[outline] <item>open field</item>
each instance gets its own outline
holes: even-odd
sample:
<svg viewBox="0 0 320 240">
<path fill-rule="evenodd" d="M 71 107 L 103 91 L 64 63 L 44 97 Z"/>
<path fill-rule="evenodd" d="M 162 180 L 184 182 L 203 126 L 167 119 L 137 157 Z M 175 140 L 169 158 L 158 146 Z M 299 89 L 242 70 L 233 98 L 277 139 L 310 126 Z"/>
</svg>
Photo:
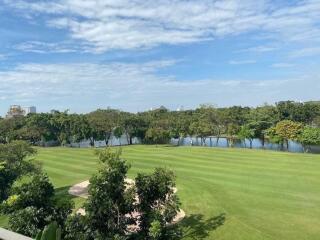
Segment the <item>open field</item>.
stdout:
<svg viewBox="0 0 320 240">
<path fill-rule="evenodd" d="M 238 240 L 265 239 L 284 240 L 319 239 L 320 233 L 320 156 L 265 151 L 238 149 L 225 149 L 190 147 L 142 146 L 123 147 L 123 157 L 131 163 L 130 177 L 134 177 L 137 172 L 142 171 L 147 172 L 158 166 L 164 166 L 174 170 L 177 176 L 178 193 L 182 203 L 182 207 L 187 213 L 186 219 L 181 223 L 184 229 L 185 239 L 211 239 Z M 44 168 L 59 191 L 61 195 L 66 194 L 67 190 L 71 185 L 86 180 L 96 171 L 97 161 L 92 149 L 46 148 L 39 149 L 38 160 L 42 162 Z M 78 207 L 82 200 L 75 199 Z"/>
</svg>

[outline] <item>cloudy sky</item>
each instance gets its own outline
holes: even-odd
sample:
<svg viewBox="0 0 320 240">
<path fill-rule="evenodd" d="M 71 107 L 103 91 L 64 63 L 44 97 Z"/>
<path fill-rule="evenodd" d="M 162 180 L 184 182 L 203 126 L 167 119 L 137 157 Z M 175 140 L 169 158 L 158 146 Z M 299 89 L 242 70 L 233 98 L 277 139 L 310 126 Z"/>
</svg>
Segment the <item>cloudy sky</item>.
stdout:
<svg viewBox="0 0 320 240">
<path fill-rule="evenodd" d="M 25 106 L 34 105 L 41 111 L 69 109 L 73 112 L 86 112 L 99 108 L 113 107 L 131 111 L 139 111 L 162 105 L 174 109 L 180 106 L 191 108 L 203 103 L 211 103 L 219 106 L 240 105 L 260 105 L 266 102 L 271 103 L 281 100 L 320 100 L 320 0 L 122 0 L 0 0 L 0 115 L 4 115 L 9 105 L 18 104 Z"/>
</svg>

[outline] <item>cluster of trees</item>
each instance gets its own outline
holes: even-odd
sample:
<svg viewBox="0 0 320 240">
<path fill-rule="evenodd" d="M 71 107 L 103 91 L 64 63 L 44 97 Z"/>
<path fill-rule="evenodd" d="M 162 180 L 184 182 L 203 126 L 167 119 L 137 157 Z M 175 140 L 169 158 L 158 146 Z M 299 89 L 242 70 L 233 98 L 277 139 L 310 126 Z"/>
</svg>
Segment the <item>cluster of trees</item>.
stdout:
<svg viewBox="0 0 320 240">
<path fill-rule="evenodd" d="M 72 142 L 78 142 L 85 139 L 90 140 L 92 147 L 95 141 L 104 140 L 108 146 L 111 136 L 119 137 L 125 135 L 128 143 L 132 144 L 133 138 L 138 138 L 144 143 L 168 143 L 171 138 L 176 138 L 180 141 L 187 136 L 192 136 L 200 138 L 200 143 L 204 145 L 208 137 L 215 136 L 218 143 L 220 137 L 226 137 L 231 146 L 238 139 L 243 140 L 248 138 L 251 147 L 253 138 L 261 139 L 263 146 L 266 140 L 277 142 L 285 146 L 288 140 L 298 140 L 304 145 L 319 144 L 320 112 L 320 102 L 309 102 L 305 103 L 286 101 L 271 105 L 266 105 L 254 108 L 236 106 L 227 108 L 219 108 L 209 105 L 203 105 L 194 110 L 178 111 L 170 111 L 163 107 L 152 111 L 148 111 L 135 114 L 112 109 L 99 110 L 86 114 L 68 114 L 68 112 L 62 112 L 31 114 L 25 117 L 17 117 L 9 119 L 0 119 L 0 141 L 7 142 L 14 140 L 26 140 L 32 143 L 36 143 L 54 140 L 62 145 Z M 286 130 L 291 131 L 292 124 L 298 124 L 295 134 L 286 134 L 280 133 L 281 126 Z"/>
<path fill-rule="evenodd" d="M 1 186 L 0 213 L 9 215 L 9 226 L 11 230 L 32 237 L 39 235 L 46 226 L 54 224 L 58 225 L 62 239 L 69 240 L 78 239 L 82 240 L 111 239 L 123 240 L 138 239 L 175 239 L 180 237 L 178 229 L 169 225 L 178 213 L 180 204 L 174 190 L 175 184 L 175 177 L 172 171 L 161 168 L 156 169 L 150 174 L 139 173 L 135 179 L 135 184 L 130 185 L 126 183 L 127 174 L 130 167 L 127 162 L 120 157 L 121 151 L 112 151 L 108 148 L 97 152 L 100 162 L 99 172 L 90 179 L 89 196 L 84 205 L 85 215 L 72 214 L 73 202 L 65 196 L 57 195 L 52 184 L 36 162 L 30 160 L 30 156 L 34 155 L 35 151 L 23 142 L 13 142 L 8 144 L 0 144 L 2 154 L 0 160 L 1 165 L 0 172 Z M 22 168 L 17 174 L 14 170 Z M 24 167 L 29 165 L 28 170 Z M 11 165 L 16 165 L 15 169 Z"/>
</svg>

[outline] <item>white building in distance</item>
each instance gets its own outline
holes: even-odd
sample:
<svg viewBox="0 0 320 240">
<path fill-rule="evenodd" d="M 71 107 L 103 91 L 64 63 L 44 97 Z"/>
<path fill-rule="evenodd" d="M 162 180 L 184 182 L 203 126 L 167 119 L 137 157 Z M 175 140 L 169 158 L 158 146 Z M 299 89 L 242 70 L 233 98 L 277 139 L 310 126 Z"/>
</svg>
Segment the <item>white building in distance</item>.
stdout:
<svg viewBox="0 0 320 240">
<path fill-rule="evenodd" d="M 24 109 L 23 107 L 24 113 L 25 116 L 31 113 L 36 113 L 36 107 L 35 106 L 32 106 L 28 107 L 24 107 Z"/>
<path fill-rule="evenodd" d="M 36 113 L 36 107 L 33 106 L 29 107 L 23 107 L 23 108 L 19 105 L 11 105 L 7 113 L 6 118 L 10 118 L 18 116 L 26 116 L 31 113 Z"/>
</svg>

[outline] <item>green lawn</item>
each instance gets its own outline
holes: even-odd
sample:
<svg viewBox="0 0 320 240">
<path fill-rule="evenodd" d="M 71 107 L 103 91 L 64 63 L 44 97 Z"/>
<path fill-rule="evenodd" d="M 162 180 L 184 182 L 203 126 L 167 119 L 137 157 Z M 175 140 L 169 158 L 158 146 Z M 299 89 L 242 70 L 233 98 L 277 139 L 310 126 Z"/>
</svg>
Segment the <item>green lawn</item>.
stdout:
<svg viewBox="0 0 320 240">
<path fill-rule="evenodd" d="M 316 155 L 284 153 L 268 151 L 237 149 L 225 149 L 192 147 L 138 146 L 123 147 L 123 157 L 129 161 L 132 166 L 129 176 L 134 177 L 137 172 L 147 172 L 158 166 L 164 166 L 174 170 L 177 176 L 178 193 L 182 203 L 182 208 L 187 212 L 187 218 L 180 224 L 184 227 L 185 239 L 209 239 L 240 240 L 263 239 L 285 240 L 320 239 L 320 156 Z M 51 148 L 40 149 L 37 159 L 41 161 L 45 170 L 49 175 L 61 195 L 66 194 L 67 190 L 71 185 L 87 179 L 96 171 L 97 161 L 91 149 Z M 77 206 L 81 201 L 76 199 Z M 4 221 L 0 217 L 0 225 Z"/>
</svg>

